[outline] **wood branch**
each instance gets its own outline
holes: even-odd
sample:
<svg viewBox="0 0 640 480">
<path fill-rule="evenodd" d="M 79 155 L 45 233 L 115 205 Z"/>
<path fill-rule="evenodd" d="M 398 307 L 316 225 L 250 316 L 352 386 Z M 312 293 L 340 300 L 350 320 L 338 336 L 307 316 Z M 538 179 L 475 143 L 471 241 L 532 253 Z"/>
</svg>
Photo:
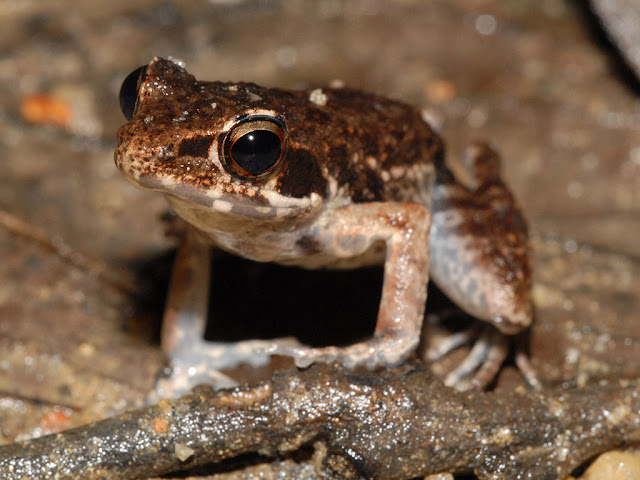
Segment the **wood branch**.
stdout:
<svg viewBox="0 0 640 480">
<path fill-rule="evenodd" d="M 519 478 L 525 471 L 533 478 L 563 478 L 588 458 L 616 447 L 640 443 L 640 385 L 600 386 L 579 390 L 559 390 L 543 393 L 460 393 L 445 387 L 421 365 L 412 365 L 381 373 L 353 373 L 335 365 L 318 365 L 305 370 L 289 370 L 278 373 L 268 383 L 219 391 L 202 389 L 176 400 L 161 400 L 156 406 L 134 411 L 62 433 L 0 447 L 0 479 L 76 478 L 127 479 L 144 478 L 217 462 L 249 452 L 275 457 L 318 441 L 324 449 L 324 474 L 337 478 L 361 478 L 392 479 L 411 478 L 439 472 L 475 472 L 482 479 Z"/>
</svg>

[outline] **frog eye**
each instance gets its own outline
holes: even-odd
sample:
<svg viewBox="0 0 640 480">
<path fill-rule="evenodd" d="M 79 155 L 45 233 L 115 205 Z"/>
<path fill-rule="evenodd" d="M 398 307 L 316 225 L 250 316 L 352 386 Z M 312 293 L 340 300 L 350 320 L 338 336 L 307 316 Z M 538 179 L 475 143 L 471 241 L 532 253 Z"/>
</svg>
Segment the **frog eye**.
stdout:
<svg viewBox="0 0 640 480">
<path fill-rule="evenodd" d="M 135 109 L 140 85 L 146 74 L 147 65 L 144 65 L 131 72 L 125 79 L 122 84 L 119 95 L 120 105 L 122 111 L 127 120 L 131 119 L 134 113 Z"/>
<path fill-rule="evenodd" d="M 253 115 L 243 119 L 234 126 L 225 136 L 223 144 L 223 157 L 225 166 L 229 172 L 243 178 L 257 178 L 272 172 L 280 165 L 286 153 L 287 139 L 286 127 L 282 121 L 274 117 L 265 115 Z"/>
</svg>

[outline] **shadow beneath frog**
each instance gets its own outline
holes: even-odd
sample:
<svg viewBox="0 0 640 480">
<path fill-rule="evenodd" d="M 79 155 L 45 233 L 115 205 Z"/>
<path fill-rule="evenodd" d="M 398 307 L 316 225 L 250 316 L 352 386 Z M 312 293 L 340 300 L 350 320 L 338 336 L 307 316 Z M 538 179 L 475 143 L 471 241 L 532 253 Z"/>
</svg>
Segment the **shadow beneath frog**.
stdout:
<svg viewBox="0 0 640 480">
<path fill-rule="evenodd" d="M 382 287 L 383 267 L 372 267 L 349 270 L 311 270 L 250 261 L 218 250 L 213 257 L 209 304 L 209 314 L 205 338 L 210 341 L 233 342 L 252 339 L 268 339 L 291 336 L 312 347 L 348 345 L 371 336 L 374 332 Z M 126 322 L 125 329 L 144 341 L 159 343 L 162 318 L 175 250 L 130 266 L 136 271 L 141 293 L 135 304 L 135 313 Z M 455 331 L 468 324 L 469 318 L 430 282 L 427 306 L 428 315 L 446 318 L 447 328 Z"/>
<path fill-rule="evenodd" d="M 303 343 L 315 347 L 331 345 L 348 345 L 371 335 L 374 331 L 381 291 L 383 269 L 379 267 L 343 271 L 327 270 L 308 270 L 271 264 L 254 262 L 227 254 L 221 253 L 213 259 L 207 340 L 238 341 L 250 338 L 267 339 L 293 335 Z"/>
</svg>

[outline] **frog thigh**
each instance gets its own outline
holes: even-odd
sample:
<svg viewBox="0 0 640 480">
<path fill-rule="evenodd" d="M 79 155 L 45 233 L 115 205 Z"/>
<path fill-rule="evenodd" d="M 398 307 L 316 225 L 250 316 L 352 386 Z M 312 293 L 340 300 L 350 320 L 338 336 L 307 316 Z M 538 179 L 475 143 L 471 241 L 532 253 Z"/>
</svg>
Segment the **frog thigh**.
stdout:
<svg viewBox="0 0 640 480">
<path fill-rule="evenodd" d="M 462 185 L 446 167 L 437 173 L 432 206 L 433 221 L 430 238 L 431 262 L 431 277 L 446 294 L 465 311 L 496 326 L 502 333 L 515 334 L 531 324 L 531 271 L 529 254 L 530 246 L 526 222 L 511 193 L 499 175 L 499 158 L 496 152 L 484 143 L 474 143 L 467 149 L 463 162 L 470 177 L 471 186 Z"/>
</svg>

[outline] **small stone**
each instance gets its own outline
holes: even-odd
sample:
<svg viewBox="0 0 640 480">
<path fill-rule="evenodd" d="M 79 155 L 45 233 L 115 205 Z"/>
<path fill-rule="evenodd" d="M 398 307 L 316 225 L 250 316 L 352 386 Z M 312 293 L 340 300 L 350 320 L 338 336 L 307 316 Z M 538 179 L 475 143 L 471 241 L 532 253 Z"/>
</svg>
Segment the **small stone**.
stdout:
<svg viewBox="0 0 640 480">
<path fill-rule="evenodd" d="M 177 443 L 175 445 L 175 453 L 177 458 L 182 462 L 184 462 L 192 456 L 196 452 L 185 444 Z"/>
</svg>

